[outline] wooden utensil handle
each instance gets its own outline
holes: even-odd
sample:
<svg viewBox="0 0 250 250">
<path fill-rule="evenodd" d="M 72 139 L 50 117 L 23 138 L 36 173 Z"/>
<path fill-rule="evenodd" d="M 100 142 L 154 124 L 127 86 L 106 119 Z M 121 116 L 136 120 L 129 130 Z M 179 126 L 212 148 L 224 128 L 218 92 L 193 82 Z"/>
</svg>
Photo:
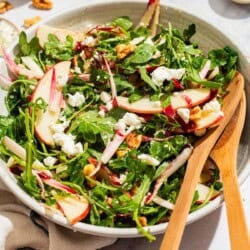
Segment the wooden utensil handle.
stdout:
<svg viewBox="0 0 250 250">
<path fill-rule="evenodd" d="M 248 230 L 241 197 L 237 177 L 235 170 L 222 175 L 222 179 L 225 186 L 228 186 L 224 190 L 224 195 L 227 212 L 228 221 L 230 237 L 231 245 L 232 250 L 250 250 L 250 239 Z"/>
</svg>

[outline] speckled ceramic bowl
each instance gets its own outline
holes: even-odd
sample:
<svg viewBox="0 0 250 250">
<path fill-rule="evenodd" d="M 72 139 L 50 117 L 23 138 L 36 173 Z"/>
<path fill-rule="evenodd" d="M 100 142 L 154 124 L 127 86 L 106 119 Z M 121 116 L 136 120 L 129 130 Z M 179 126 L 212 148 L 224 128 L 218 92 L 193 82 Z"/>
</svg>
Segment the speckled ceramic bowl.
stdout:
<svg viewBox="0 0 250 250">
<path fill-rule="evenodd" d="M 103 23 L 112 20 L 113 17 L 128 15 L 137 23 L 144 12 L 146 5 L 146 1 L 117 1 L 115 2 L 110 0 L 104 3 L 96 4 L 83 3 L 81 6 L 75 6 L 69 10 L 64 10 L 43 22 L 52 26 L 67 28 L 74 30 L 78 30 L 85 29 L 91 25 Z M 248 82 L 250 74 L 250 67 L 240 51 L 235 44 L 220 31 L 205 21 L 198 18 L 194 15 L 181 10 L 173 8 L 169 6 L 161 5 L 161 10 L 160 21 L 164 26 L 170 21 L 176 28 L 183 28 L 192 23 L 195 23 L 197 27 L 197 32 L 194 38 L 200 45 L 201 48 L 206 51 L 227 45 L 234 47 L 239 52 L 240 58 L 240 70 L 246 78 L 246 88 L 247 96 L 250 96 L 250 86 Z M 138 232 L 136 228 L 113 228 L 91 225 L 81 222 L 74 225 L 70 225 L 65 218 L 60 215 L 51 214 L 47 212 L 43 205 L 36 201 L 21 189 L 17 184 L 16 180 L 7 169 L 5 163 L 1 161 L 0 174 L 3 181 L 7 186 L 23 203 L 43 216 L 54 222 L 73 230 L 96 235 L 111 237 L 137 237 L 141 236 Z M 243 134 L 240 147 L 238 161 L 238 173 L 240 185 L 243 183 L 250 171 L 249 159 L 250 151 L 249 144 L 250 146 L 249 119 L 249 97 L 248 104 L 246 125 Z M 191 223 L 205 216 L 220 206 L 223 201 L 223 197 L 219 196 L 203 208 L 189 215 L 187 223 Z M 148 227 L 152 234 L 158 234 L 163 233 L 167 225 L 167 223 L 157 225 Z M 2 92 L 0 98 L 1 112 L 4 112 L 4 104 L 3 99 L 4 93 Z M 30 38 L 34 35 L 36 27 L 33 27 L 29 32 Z M 4 67 L 0 66 L 0 71 L 4 71 Z M 14 47 L 10 52 L 15 52 Z"/>
</svg>

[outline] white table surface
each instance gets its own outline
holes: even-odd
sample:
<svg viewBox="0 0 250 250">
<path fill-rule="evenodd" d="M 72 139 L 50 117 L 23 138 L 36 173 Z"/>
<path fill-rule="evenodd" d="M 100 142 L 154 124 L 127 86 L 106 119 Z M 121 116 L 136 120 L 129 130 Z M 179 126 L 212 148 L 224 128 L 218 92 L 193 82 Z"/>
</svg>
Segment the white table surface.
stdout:
<svg viewBox="0 0 250 250">
<path fill-rule="evenodd" d="M 160 1 L 192 12 L 199 16 L 208 20 L 219 28 L 241 46 L 244 55 L 250 59 L 250 5 L 240 5 L 233 3 L 229 0 L 203 0 L 197 1 L 175 0 L 162 0 Z M 186 227 L 181 246 L 181 250 L 226 250 L 230 249 L 225 206 L 223 205 L 219 209 L 202 219 Z M 62 9 L 63 9 L 84 1 L 76 0 L 53 0 L 54 4 L 54 8 L 49 11 L 36 10 L 31 4 L 31 1 L 21 0 L 9 0 L 15 7 L 14 9 L 1 16 L 7 18 L 15 23 L 20 27 L 23 25 L 23 19 L 39 15 L 44 19 L 53 13 Z M 124 250 L 128 249 L 133 250 L 144 250 L 159 249 L 162 236 L 158 236 L 156 241 L 152 243 L 149 243 L 145 240 L 140 238 L 136 239 L 120 239 L 117 243 L 112 246 L 105 248 L 111 250 Z M 241 188 L 242 192 L 242 196 L 249 226 L 250 226 L 250 178 L 248 178 Z M 101 1 L 105 2 L 105 0 L 90 0 L 93 2 Z"/>
</svg>

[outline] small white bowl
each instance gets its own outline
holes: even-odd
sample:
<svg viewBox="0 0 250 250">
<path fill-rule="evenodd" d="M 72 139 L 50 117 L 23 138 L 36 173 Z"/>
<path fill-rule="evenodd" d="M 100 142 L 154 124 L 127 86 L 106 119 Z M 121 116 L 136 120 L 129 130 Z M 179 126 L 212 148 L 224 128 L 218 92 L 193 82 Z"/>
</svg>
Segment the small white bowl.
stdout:
<svg viewBox="0 0 250 250">
<path fill-rule="evenodd" d="M 92 25 L 107 22 L 118 16 L 129 16 L 137 23 L 145 10 L 147 2 L 138 0 L 134 1 L 129 0 L 116 2 L 109 0 L 104 3 L 94 4 L 85 3 L 75 6 L 71 9 L 63 11 L 42 22 L 52 26 L 67 28 L 74 30 L 83 30 Z M 160 23 L 166 26 L 169 21 L 172 22 L 173 26 L 182 29 L 192 23 L 196 23 L 197 33 L 193 39 L 199 43 L 201 48 L 206 52 L 215 48 L 220 48 L 226 45 L 234 47 L 239 52 L 240 60 L 240 70 L 248 81 L 250 74 L 250 67 L 240 50 L 236 45 L 219 30 L 207 22 L 190 13 L 162 4 L 161 8 Z M 31 197 L 18 186 L 16 180 L 8 170 L 4 162 L 0 160 L 0 177 L 7 186 L 24 204 L 50 220 L 61 225 L 72 229 L 72 230 L 101 236 L 126 238 L 133 237 L 140 237 L 141 235 L 136 228 L 112 228 L 87 224 L 82 221 L 71 226 L 63 216 L 53 214 L 45 210 L 44 206 Z M 246 126 L 244 130 L 239 151 L 238 164 L 238 175 L 240 184 L 242 184 L 250 172 L 249 160 L 250 150 L 250 144 L 249 123 L 246 122 Z M 188 217 L 187 223 L 191 223 L 205 216 L 213 211 L 221 205 L 224 197 L 220 196 L 201 209 L 192 213 Z M 148 228 L 152 234 L 156 235 L 164 232 L 168 223 L 163 223 L 158 225 L 150 226 Z M 36 26 L 27 31 L 30 38 L 35 34 Z M 250 96 L 250 85 L 246 82 L 246 90 L 247 96 Z M 248 98 L 247 122 L 249 116 L 249 100 Z M 9 51 L 14 53 L 14 48 Z M 0 72 L 4 69 L 0 68 Z"/>
</svg>

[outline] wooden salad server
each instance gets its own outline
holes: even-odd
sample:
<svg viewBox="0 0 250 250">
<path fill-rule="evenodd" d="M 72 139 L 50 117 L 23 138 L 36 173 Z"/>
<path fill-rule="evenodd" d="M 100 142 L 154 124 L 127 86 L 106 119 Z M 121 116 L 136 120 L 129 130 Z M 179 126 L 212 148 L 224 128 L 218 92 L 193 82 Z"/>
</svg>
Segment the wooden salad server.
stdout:
<svg viewBox="0 0 250 250">
<path fill-rule="evenodd" d="M 224 117 L 216 128 L 209 130 L 206 135 L 199 140 L 196 143 L 192 154 L 188 161 L 185 175 L 178 197 L 163 239 L 160 250 L 175 250 L 179 249 L 179 247 L 188 215 L 194 195 L 196 186 L 199 180 L 200 175 L 204 165 L 213 147 L 225 128 L 228 123 L 232 117 L 239 103 L 242 96 L 244 85 L 244 78 L 238 71 L 234 78 L 229 84 L 227 89 L 229 92 L 223 100 L 223 105 Z"/>
<path fill-rule="evenodd" d="M 250 250 L 250 239 L 246 221 L 245 217 L 244 210 L 237 178 L 237 155 L 240 138 L 243 129 L 246 112 L 246 98 L 244 93 L 241 100 L 239 105 L 234 115 L 224 131 L 222 135 L 210 154 L 210 156 L 220 170 L 220 175 L 222 179 L 223 186 L 223 190 L 227 213 L 231 246 L 232 250 Z"/>
</svg>

